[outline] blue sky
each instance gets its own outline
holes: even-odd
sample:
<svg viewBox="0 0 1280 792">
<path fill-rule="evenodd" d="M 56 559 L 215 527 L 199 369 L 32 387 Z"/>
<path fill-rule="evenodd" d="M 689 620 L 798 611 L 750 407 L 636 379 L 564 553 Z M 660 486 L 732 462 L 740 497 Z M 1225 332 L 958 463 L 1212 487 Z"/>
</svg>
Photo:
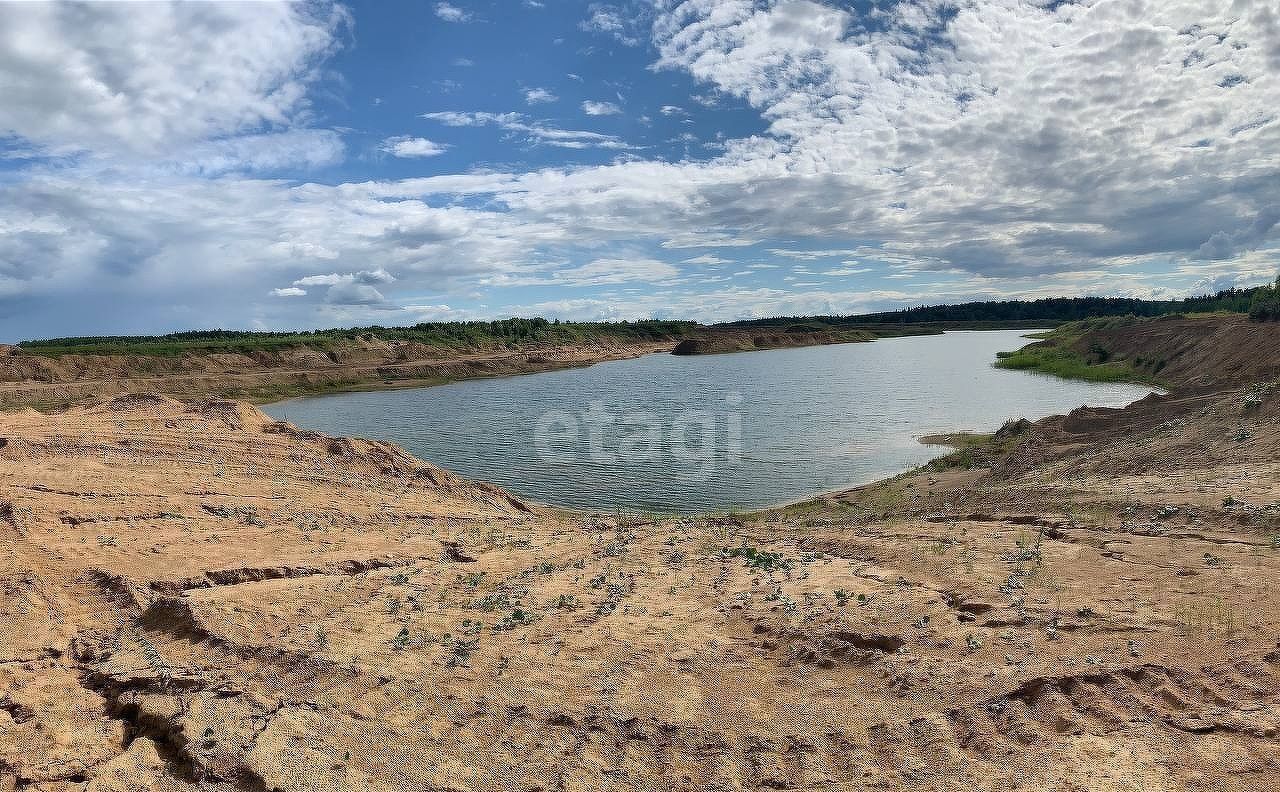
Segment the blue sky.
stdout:
<svg viewBox="0 0 1280 792">
<path fill-rule="evenodd" d="M 1084 294 L 1171 297 L 1274 278 L 1280 251 L 1280 13 L 1268 2 L 1189 0 L 819 2 L 815 0 L 630 0 L 606 2 L 413 2 L 0 4 L 0 320 L 2 340 L 73 334 L 146 333 L 208 327 L 279 329 L 537 315 L 570 319 L 686 317 L 708 321 L 783 314 L 846 313 L 969 299 Z"/>
<path fill-rule="evenodd" d="M 652 71 L 653 50 L 641 44 L 651 16 L 640 3 L 630 7 L 564 3 L 534 6 L 522 2 L 418 4 L 361 3 L 350 6 L 357 28 L 353 43 L 328 64 L 344 78 L 343 96 L 329 96 L 323 111 L 335 124 L 353 129 L 347 142 L 364 147 L 366 156 L 339 164 L 333 179 L 391 178 L 456 173 L 478 168 L 515 169 L 610 164 L 621 154 L 670 160 L 711 158 L 721 140 L 763 133 L 766 125 L 749 105 L 730 96 L 718 95 L 679 70 Z M 530 133 L 504 129 L 500 121 L 477 127 L 456 127 L 422 116 L 441 113 L 520 115 L 507 122 L 601 136 L 593 141 L 563 141 L 582 148 L 563 147 Z M 439 155 L 418 159 L 379 155 L 382 142 L 395 137 L 424 138 L 448 148 Z"/>
</svg>

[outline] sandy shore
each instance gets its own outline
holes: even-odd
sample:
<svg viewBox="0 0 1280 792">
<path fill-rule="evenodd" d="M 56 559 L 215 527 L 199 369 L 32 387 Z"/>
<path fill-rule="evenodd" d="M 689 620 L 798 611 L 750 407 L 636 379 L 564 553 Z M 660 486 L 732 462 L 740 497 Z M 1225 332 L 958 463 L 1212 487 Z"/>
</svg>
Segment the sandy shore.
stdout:
<svg viewBox="0 0 1280 792">
<path fill-rule="evenodd" d="M 496 488 L 467 482 L 382 443 L 327 438 L 272 421 L 249 404 L 128 395 L 49 416 L 30 410 L 0 414 L 0 789 L 82 790 L 985 789 L 1109 790 L 1266 789 L 1280 782 L 1280 387 L 1236 383 L 1147 399 L 1125 410 L 1081 410 L 1022 428 L 999 446 L 975 444 L 968 458 L 829 497 L 753 515 L 708 519 L 587 516 L 527 505 Z"/>
</svg>

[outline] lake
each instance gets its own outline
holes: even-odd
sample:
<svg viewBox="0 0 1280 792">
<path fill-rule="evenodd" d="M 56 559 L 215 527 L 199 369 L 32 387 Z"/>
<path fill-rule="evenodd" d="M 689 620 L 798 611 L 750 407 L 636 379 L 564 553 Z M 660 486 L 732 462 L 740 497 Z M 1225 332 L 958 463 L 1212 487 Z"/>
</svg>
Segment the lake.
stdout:
<svg viewBox="0 0 1280 792">
<path fill-rule="evenodd" d="M 661 354 L 581 368 L 506 378 L 474 380 L 428 388 L 340 394 L 290 400 L 262 407 L 270 416 L 328 434 L 358 436 L 395 442 L 423 459 L 473 479 L 491 481 L 534 501 L 579 508 L 693 512 L 759 508 L 888 477 L 947 453 L 949 449 L 919 443 L 922 435 L 965 430 L 993 431 L 1007 419 L 1025 417 L 1033 420 L 1082 406 L 1124 406 L 1152 392 L 1148 386 L 1081 382 L 993 368 L 996 352 L 1022 347 L 1027 330 L 963 332 L 853 344 L 690 357 Z"/>
</svg>

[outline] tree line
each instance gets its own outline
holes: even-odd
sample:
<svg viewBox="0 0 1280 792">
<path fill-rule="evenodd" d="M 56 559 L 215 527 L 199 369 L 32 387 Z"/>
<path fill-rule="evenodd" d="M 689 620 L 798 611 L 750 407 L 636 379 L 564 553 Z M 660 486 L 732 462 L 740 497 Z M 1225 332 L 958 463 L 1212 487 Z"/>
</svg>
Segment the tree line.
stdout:
<svg viewBox="0 0 1280 792">
<path fill-rule="evenodd" d="M 172 354 L 201 350 L 247 352 L 300 346 L 327 347 L 334 343 L 373 338 L 388 341 L 409 341 L 428 345 L 457 347 L 549 342 L 574 342 L 606 337 L 624 340 L 661 340 L 678 337 L 697 327 L 693 322 L 658 320 L 606 322 L 563 322 L 537 317 L 483 321 L 425 322 L 403 327 L 370 326 L 297 331 L 246 331 L 221 329 L 184 331 L 160 335 L 112 336 L 81 336 L 22 341 L 19 347 L 44 354 L 58 354 L 70 352 Z"/>
<path fill-rule="evenodd" d="M 1040 321 L 1058 323 L 1107 316 L 1128 315 L 1150 317 L 1178 314 L 1223 312 L 1250 313 L 1261 303 L 1273 307 L 1262 309 L 1280 313 L 1280 277 L 1276 287 L 1222 290 L 1215 294 L 1171 300 L 1148 300 L 1136 298 L 1096 297 L 1044 298 L 1030 301 L 1016 300 L 984 301 L 911 307 L 898 310 L 844 316 L 774 317 L 726 323 L 722 326 L 746 327 L 818 322 L 829 325 L 864 324 L 909 324 L 959 322 L 1001 322 Z"/>
</svg>

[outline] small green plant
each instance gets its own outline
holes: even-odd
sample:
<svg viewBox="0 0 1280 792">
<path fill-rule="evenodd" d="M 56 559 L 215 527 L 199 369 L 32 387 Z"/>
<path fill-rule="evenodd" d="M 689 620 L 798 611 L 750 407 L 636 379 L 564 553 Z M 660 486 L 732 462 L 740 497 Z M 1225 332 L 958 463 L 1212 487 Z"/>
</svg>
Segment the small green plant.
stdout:
<svg viewBox="0 0 1280 792">
<path fill-rule="evenodd" d="M 579 601 L 575 595 L 567 594 L 561 594 L 554 602 L 553 606 L 558 609 L 571 611 L 576 610 L 579 606 Z"/>
<path fill-rule="evenodd" d="M 535 615 L 516 607 L 510 614 L 506 616 L 497 624 L 493 625 L 493 631 L 497 632 L 502 631 L 509 631 L 517 627 L 524 626 L 534 623 L 538 619 Z"/>
<path fill-rule="evenodd" d="M 473 603 L 473 607 L 478 610 L 489 612 L 508 609 L 514 607 L 519 604 L 519 600 L 513 600 L 508 593 L 500 591 L 484 595 L 478 599 Z"/>
<path fill-rule="evenodd" d="M 478 646 L 478 639 L 451 641 L 448 644 L 450 651 L 447 661 L 447 666 L 451 668 L 467 665 L 472 654 Z"/>
<path fill-rule="evenodd" d="M 766 571 L 791 569 L 791 562 L 775 551 L 762 551 L 746 545 L 732 549 L 726 548 L 723 551 L 724 556 L 730 558 L 743 558 L 749 567 Z"/>
</svg>

